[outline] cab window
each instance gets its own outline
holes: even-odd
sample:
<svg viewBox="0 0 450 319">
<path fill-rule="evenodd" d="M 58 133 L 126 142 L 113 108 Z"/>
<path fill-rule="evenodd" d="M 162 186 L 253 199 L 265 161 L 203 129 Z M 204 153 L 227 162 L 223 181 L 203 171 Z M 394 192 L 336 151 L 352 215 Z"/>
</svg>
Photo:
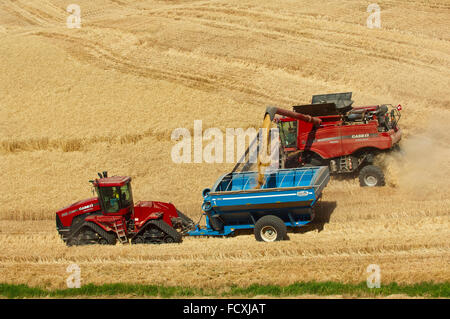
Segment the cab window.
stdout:
<svg viewBox="0 0 450 319">
<path fill-rule="evenodd" d="M 131 186 L 130 184 L 126 184 L 126 185 L 120 187 L 121 203 L 122 208 L 127 207 L 133 204 L 131 192 Z"/>
<path fill-rule="evenodd" d="M 128 207 L 133 204 L 131 189 L 130 183 L 125 185 L 120 187 L 119 186 L 105 187 L 100 187 L 97 191 L 99 197 L 102 201 L 103 207 L 106 213 L 117 213 L 121 209 Z"/>
<path fill-rule="evenodd" d="M 297 121 L 290 121 L 286 122 L 280 122 L 279 124 L 280 136 L 283 147 L 296 147 L 297 143 Z"/>
</svg>

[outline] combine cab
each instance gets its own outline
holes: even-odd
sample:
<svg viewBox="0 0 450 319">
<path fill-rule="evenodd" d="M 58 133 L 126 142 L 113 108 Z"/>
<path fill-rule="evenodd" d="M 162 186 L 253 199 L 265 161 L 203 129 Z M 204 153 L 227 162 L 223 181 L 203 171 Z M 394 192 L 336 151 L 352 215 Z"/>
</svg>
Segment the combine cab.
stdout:
<svg viewBox="0 0 450 319">
<path fill-rule="evenodd" d="M 134 205 L 131 186 L 131 178 L 119 176 L 108 177 L 105 171 L 103 175 L 99 173 L 99 179 L 90 181 L 96 190 L 97 197 L 80 201 L 60 210 L 56 214 L 56 224 L 58 232 L 66 244 L 70 246 L 75 245 L 98 244 L 114 245 L 117 241 L 136 244 L 143 243 L 157 244 L 162 243 L 178 243 L 182 241 L 182 234 L 193 226 L 193 221 L 177 210 L 173 204 L 154 201 L 142 201 Z"/>
<path fill-rule="evenodd" d="M 280 133 L 281 145 L 280 160 L 282 168 L 289 168 L 307 166 L 328 166 L 331 174 L 338 174 L 359 175 L 360 186 L 383 186 L 385 182 L 383 170 L 374 164 L 374 159 L 377 154 L 397 148 L 401 137 L 401 131 L 398 126 L 400 106 L 384 105 L 353 107 L 351 98 L 352 92 L 347 93 L 327 94 L 313 96 L 312 103 L 307 105 L 294 106 L 292 111 L 285 110 L 270 106 L 266 111 L 277 123 Z M 280 118 L 274 118 L 276 114 L 285 116 Z"/>
</svg>

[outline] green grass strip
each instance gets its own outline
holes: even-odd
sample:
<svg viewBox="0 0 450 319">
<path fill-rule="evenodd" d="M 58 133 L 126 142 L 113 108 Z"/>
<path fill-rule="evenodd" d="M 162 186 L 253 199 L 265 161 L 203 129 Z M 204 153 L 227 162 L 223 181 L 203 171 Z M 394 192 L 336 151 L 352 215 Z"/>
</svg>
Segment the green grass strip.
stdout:
<svg viewBox="0 0 450 319">
<path fill-rule="evenodd" d="M 322 296 L 333 295 L 347 295 L 361 297 L 373 297 L 400 294 L 412 297 L 446 298 L 450 297 L 450 282 L 436 283 L 427 282 L 408 285 L 400 285 L 396 283 L 390 283 L 379 288 L 369 289 L 365 282 L 357 284 L 349 284 L 334 282 L 302 282 L 286 286 L 268 285 L 262 285 L 256 284 L 245 287 L 232 286 L 225 289 L 205 290 L 200 288 L 178 287 L 170 287 L 151 285 L 117 283 L 98 285 L 90 284 L 84 285 L 80 288 L 49 290 L 37 287 L 32 287 L 22 284 L 0 284 L 0 295 L 9 298 L 42 298 L 46 297 L 55 298 L 87 297 L 104 296 L 123 296 L 176 298 L 189 297 L 248 297 L 263 296 L 279 297 L 300 296 L 305 294 Z"/>
<path fill-rule="evenodd" d="M 396 294 L 401 294 L 413 297 L 420 297 L 443 298 L 450 296 L 450 283 L 431 283 L 427 282 L 408 285 L 400 285 L 395 282 L 383 285 L 379 288 L 368 288 L 366 282 L 355 284 L 347 284 L 335 282 L 303 282 L 293 284 L 288 286 L 268 285 L 253 285 L 246 287 L 241 287 L 233 286 L 227 294 L 232 295 L 240 295 L 248 297 L 252 297 L 260 295 L 264 295 L 278 297 L 284 297 L 302 295 L 306 294 L 323 296 L 332 295 L 347 295 L 363 297 L 369 297 L 386 296 Z"/>
</svg>

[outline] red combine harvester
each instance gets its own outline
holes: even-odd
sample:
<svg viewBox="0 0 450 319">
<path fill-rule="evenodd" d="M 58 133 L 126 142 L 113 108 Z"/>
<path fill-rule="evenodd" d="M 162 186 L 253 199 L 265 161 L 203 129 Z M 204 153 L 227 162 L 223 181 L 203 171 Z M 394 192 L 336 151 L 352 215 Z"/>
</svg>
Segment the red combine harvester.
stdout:
<svg viewBox="0 0 450 319">
<path fill-rule="evenodd" d="M 77 202 L 56 212 L 56 224 L 58 232 L 66 244 L 70 246 L 75 245 L 98 244 L 115 245 L 118 239 L 121 243 L 131 243 L 135 244 L 146 243 L 156 244 L 163 243 L 177 243 L 182 241 L 182 234 L 193 226 L 193 221 L 177 210 L 173 204 L 155 201 L 141 201 L 134 205 L 131 187 L 131 178 L 120 176 L 107 177 L 107 171 L 102 174 L 98 173 L 100 178 L 90 181 L 96 190 L 98 197 L 91 198 Z"/>
<path fill-rule="evenodd" d="M 266 111 L 273 121 L 276 113 L 285 117 L 275 119 L 279 128 L 281 141 L 280 160 L 281 168 L 288 168 L 306 166 L 329 166 L 331 174 L 340 174 L 359 175 L 360 186 L 381 186 L 385 184 L 384 174 L 381 168 L 373 164 L 375 156 L 382 152 L 390 151 L 398 147 L 398 143 L 401 138 L 401 131 L 398 125 L 400 114 L 401 106 L 383 105 L 352 107 L 351 92 L 343 93 L 317 95 L 313 96 L 312 103 L 307 105 L 294 106 L 292 111 L 285 110 L 274 107 L 268 107 Z"/>
</svg>

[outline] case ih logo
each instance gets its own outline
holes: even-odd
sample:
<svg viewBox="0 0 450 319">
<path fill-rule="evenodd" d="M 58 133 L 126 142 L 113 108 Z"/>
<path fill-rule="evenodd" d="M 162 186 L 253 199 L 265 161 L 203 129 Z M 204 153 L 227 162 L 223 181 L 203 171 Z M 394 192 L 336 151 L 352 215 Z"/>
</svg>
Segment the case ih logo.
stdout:
<svg viewBox="0 0 450 319">
<path fill-rule="evenodd" d="M 61 216 L 64 217 L 68 215 L 72 214 L 81 210 L 84 210 L 94 207 L 94 204 L 90 204 L 90 205 L 83 206 L 79 208 L 72 211 L 67 212 L 62 214 Z M 95 204 L 98 205 L 100 204 Z"/>
<path fill-rule="evenodd" d="M 355 134 L 357 135 L 352 135 L 352 138 L 368 138 L 369 136 L 369 134 Z"/>
<path fill-rule="evenodd" d="M 86 209 L 94 207 L 93 206 L 93 204 L 91 204 L 89 205 L 83 206 L 78 209 L 81 210 L 85 210 Z"/>
</svg>

